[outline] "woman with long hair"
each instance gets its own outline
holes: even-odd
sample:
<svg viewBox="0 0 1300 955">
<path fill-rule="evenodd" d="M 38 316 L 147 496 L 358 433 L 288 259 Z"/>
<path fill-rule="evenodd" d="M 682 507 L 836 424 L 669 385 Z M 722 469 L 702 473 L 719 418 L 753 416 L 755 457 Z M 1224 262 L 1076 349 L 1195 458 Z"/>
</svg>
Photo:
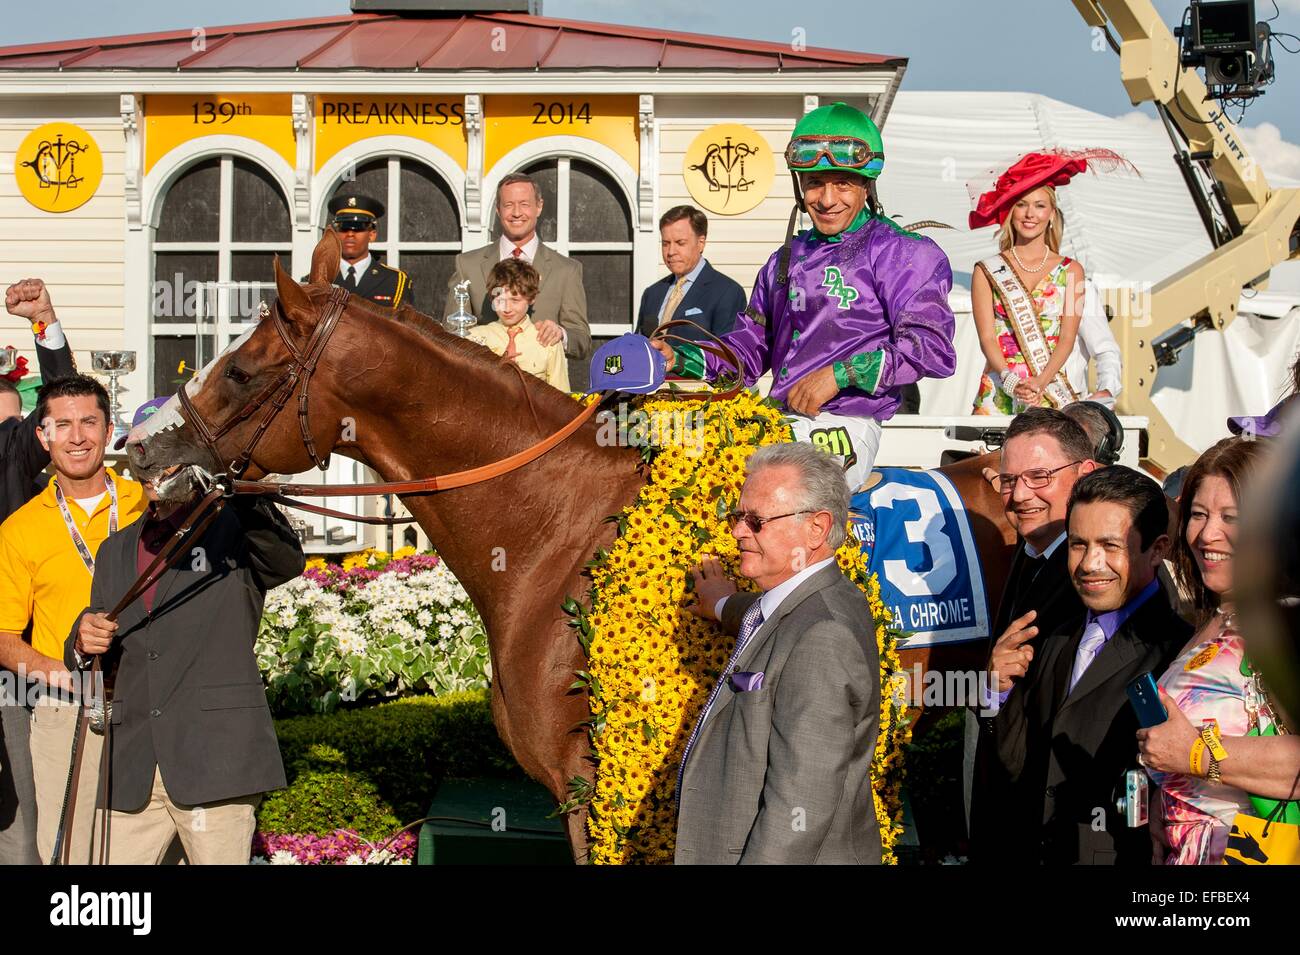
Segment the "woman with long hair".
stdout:
<svg viewBox="0 0 1300 955">
<path fill-rule="evenodd" d="M 973 414 L 1013 415 L 1031 406 L 1061 407 L 1078 399 L 1063 370 L 1075 346 L 1084 298 L 1084 270 L 1079 263 L 1061 253 L 1065 225 L 1056 191 L 1093 163 L 1105 168 L 1130 164 L 1110 150 L 1054 151 L 1027 153 L 999 175 L 990 190 L 970 189 L 977 202 L 968 219 L 972 230 L 997 223 L 999 255 L 977 263 L 972 276 L 972 309 L 986 365 L 974 403 Z"/>
<path fill-rule="evenodd" d="M 1160 790 L 1152 799 L 1149 814 L 1157 864 L 1218 864 L 1224 856 L 1233 819 L 1239 813 L 1258 815 L 1251 797 L 1273 800 L 1295 798 L 1300 774 L 1300 738 L 1286 734 L 1287 722 L 1269 696 L 1259 673 L 1245 654 L 1233 604 L 1238 505 L 1269 447 L 1269 442 L 1230 437 L 1209 448 L 1192 466 L 1183 485 L 1175 551 L 1176 574 L 1196 613 L 1197 631 L 1157 683 L 1169 718 L 1158 726 L 1138 731 L 1139 759 Z"/>
</svg>

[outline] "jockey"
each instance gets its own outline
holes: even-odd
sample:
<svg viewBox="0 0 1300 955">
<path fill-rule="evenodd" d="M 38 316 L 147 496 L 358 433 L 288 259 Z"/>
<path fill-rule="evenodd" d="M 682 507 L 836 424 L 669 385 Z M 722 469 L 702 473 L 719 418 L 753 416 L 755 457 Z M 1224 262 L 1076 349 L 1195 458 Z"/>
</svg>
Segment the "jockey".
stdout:
<svg viewBox="0 0 1300 955">
<path fill-rule="evenodd" d="M 750 302 L 731 332 L 721 337 L 740 357 L 745 384 L 752 386 L 765 372 L 773 372 L 770 395 L 796 415 L 793 434 L 843 458 L 850 489 L 861 487 L 870 473 L 879 446 L 881 425 L 899 409 L 901 388 L 924 377 L 946 378 L 955 372 L 954 317 L 946 300 L 952 284 L 951 268 L 943 251 L 930 239 L 903 230 L 881 212 L 874 186 L 885 161 L 880 131 L 868 116 L 842 102 L 811 110 L 796 126 L 786 150 L 797 206 L 811 217 L 813 227 L 792 237 L 771 256 L 756 278 Z M 671 374 L 711 380 L 730 370 L 722 361 L 693 344 L 679 343 L 675 349 L 658 339 L 653 343 L 667 361 Z"/>
</svg>

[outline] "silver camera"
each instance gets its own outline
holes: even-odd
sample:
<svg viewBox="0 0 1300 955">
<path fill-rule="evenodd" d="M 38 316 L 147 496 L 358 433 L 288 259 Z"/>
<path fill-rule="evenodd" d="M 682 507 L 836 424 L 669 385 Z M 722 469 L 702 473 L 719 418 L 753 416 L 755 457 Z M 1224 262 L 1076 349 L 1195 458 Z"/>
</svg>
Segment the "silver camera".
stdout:
<svg viewBox="0 0 1300 955">
<path fill-rule="evenodd" d="M 1148 825 L 1149 782 L 1146 772 L 1140 769 L 1132 769 L 1125 772 L 1119 786 L 1120 795 L 1116 799 L 1116 808 L 1119 814 L 1124 817 L 1127 826 L 1133 828 Z"/>
</svg>

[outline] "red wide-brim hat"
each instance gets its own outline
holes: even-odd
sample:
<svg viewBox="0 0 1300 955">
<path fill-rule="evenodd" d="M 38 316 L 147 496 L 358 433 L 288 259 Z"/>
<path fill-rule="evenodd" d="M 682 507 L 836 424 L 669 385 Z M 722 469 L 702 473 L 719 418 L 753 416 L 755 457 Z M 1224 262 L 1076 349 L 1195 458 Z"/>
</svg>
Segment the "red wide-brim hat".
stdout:
<svg viewBox="0 0 1300 955">
<path fill-rule="evenodd" d="M 1044 186 L 1062 187 L 1076 175 L 1090 169 L 1094 171 L 1112 171 L 1124 167 L 1136 173 L 1136 168 L 1126 159 L 1110 149 L 1090 149 L 1074 150 L 1055 149 L 1027 153 L 1002 172 L 990 171 L 985 180 L 997 177 L 991 188 L 976 187 L 968 182 L 968 189 L 975 204 L 968 221 L 971 230 L 994 224 L 1002 225 L 1018 198 Z"/>
</svg>

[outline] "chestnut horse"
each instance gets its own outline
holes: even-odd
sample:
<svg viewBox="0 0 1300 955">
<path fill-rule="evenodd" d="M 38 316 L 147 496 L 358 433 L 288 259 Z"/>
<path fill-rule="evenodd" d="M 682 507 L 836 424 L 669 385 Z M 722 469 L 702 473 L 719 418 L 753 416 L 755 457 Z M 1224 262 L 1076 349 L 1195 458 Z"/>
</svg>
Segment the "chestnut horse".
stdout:
<svg viewBox="0 0 1300 955">
<path fill-rule="evenodd" d="M 609 548 L 617 528 L 605 519 L 632 502 L 646 480 L 638 449 L 599 444 L 596 422 L 589 420 L 567 440 L 531 463 L 489 481 L 434 493 L 405 496 L 404 502 L 478 608 L 488 634 L 492 671 L 492 711 L 497 731 L 525 772 L 545 785 L 558 802 L 567 800 L 570 780 L 591 775 L 584 722 L 590 715 L 586 695 L 568 689 L 586 660 L 561 605 L 566 597 L 587 592 L 583 569 L 597 548 Z M 525 374 L 477 344 L 455 337 L 428 318 L 407 309 L 398 314 L 352 296 L 326 344 L 309 383 L 308 426 L 312 440 L 322 455 L 334 450 L 369 466 L 388 483 L 450 473 L 502 460 L 535 444 L 573 420 L 577 407 L 569 396 Z M 141 480 L 158 480 L 181 465 L 196 465 L 216 474 L 245 449 L 258 427 L 255 415 L 223 429 L 294 361 L 273 321 L 267 319 L 220 355 L 185 387 L 193 409 L 217 436 L 218 461 L 173 399 L 127 440 L 132 474 Z M 295 283 L 276 263 L 275 276 L 283 327 L 300 353 L 320 321 L 340 259 L 338 239 L 329 231 L 315 250 L 307 285 Z M 980 474 L 981 458 L 945 469 L 972 512 L 976 537 L 993 597 L 1006 573 L 1012 536 L 1002 517 L 1000 499 Z M 253 449 L 247 477 L 301 473 L 312 465 L 294 409 L 287 408 L 272 419 Z M 983 665 L 984 643 L 979 642 L 904 653 L 904 665 L 968 669 Z M 576 858 L 585 858 L 585 811 L 566 815 L 567 833 Z"/>
</svg>

